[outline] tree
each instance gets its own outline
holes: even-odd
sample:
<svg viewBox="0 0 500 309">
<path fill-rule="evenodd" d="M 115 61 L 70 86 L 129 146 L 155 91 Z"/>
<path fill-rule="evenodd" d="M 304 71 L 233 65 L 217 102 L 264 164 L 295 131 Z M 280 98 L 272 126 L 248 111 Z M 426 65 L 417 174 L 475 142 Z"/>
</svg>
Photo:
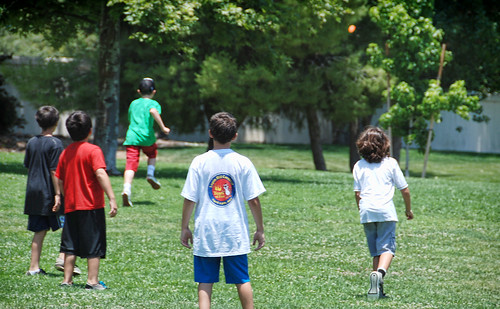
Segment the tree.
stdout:
<svg viewBox="0 0 500 309">
<path fill-rule="evenodd" d="M 444 30 L 444 36 L 443 41 L 447 43 L 447 47 L 453 54 L 453 61 L 446 66 L 446 74 L 443 75 L 442 82 L 443 87 L 447 89 L 454 81 L 463 79 L 469 90 L 473 91 L 482 97 L 500 91 L 500 48 L 499 19 L 500 21 L 500 2 L 493 0 L 469 0 L 461 1 L 435 0 L 433 20 L 435 26 Z"/>
<path fill-rule="evenodd" d="M 445 97 L 436 89 L 436 83 L 430 80 L 430 75 L 441 70 L 444 63 L 451 59 L 451 54 L 440 48 L 443 35 L 443 31 L 435 28 L 432 24 L 432 19 L 425 16 L 432 15 L 432 1 L 422 1 L 418 3 L 399 1 L 391 1 L 383 0 L 369 10 L 372 18 L 379 26 L 387 39 L 384 48 L 377 44 L 370 44 L 368 49 L 372 62 L 399 79 L 399 84 L 396 85 L 394 93 L 388 93 L 395 102 L 388 112 L 381 116 L 380 121 L 383 126 L 393 128 L 398 136 L 404 136 L 406 143 L 416 142 L 423 149 L 431 133 L 433 124 L 439 114 L 438 110 L 450 110 L 456 112 L 467 110 L 467 113 L 477 111 L 480 107 L 477 103 L 477 99 L 468 98 L 460 103 L 454 102 L 454 108 L 447 106 Z M 463 83 L 457 83 L 455 91 L 461 93 L 466 92 Z M 428 131 L 427 127 L 428 121 L 432 124 Z"/>
<path fill-rule="evenodd" d="M 184 103 L 190 106 L 190 114 L 199 113 L 209 116 L 215 111 L 223 109 L 233 111 L 240 120 L 259 117 L 279 109 L 299 124 L 305 121 L 308 125 L 316 169 L 326 169 L 322 153 L 318 122 L 318 112 L 332 110 L 328 76 L 335 66 L 337 70 L 342 67 L 334 65 L 339 58 L 349 58 L 344 55 L 338 56 L 348 35 L 346 30 L 349 22 L 358 19 L 352 7 L 358 7 L 361 2 L 348 5 L 341 1 L 308 1 L 300 3 L 289 0 L 280 2 L 268 1 L 176 1 L 175 5 L 168 1 L 154 1 L 146 4 L 136 0 L 121 0 L 125 5 L 126 20 L 141 29 L 131 36 L 155 45 L 166 44 L 174 50 L 168 64 L 171 69 L 168 75 L 173 77 L 174 72 L 187 78 L 178 68 L 187 66 L 196 78 L 188 77 L 186 81 L 196 81 L 196 87 L 174 81 L 175 87 L 174 94 L 184 87 L 196 90 L 189 93 Z"/>
<path fill-rule="evenodd" d="M 12 96 L 8 94 L 4 87 L 5 85 L 5 80 L 2 74 L 0 74 L 0 109 L 2 112 L 0 118 L 0 133 L 6 133 L 10 131 L 14 127 L 23 125 L 24 121 L 17 115 L 16 108 L 20 106 L 20 103 L 17 98 Z M 9 58 L 10 56 L 1 55 L 0 58 L 0 63 Z"/>
<path fill-rule="evenodd" d="M 60 47 L 80 31 L 91 33 L 97 32 L 99 36 L 99 82 L 98 97 L 96 101 L 96 127 L 94 131 L 94 142 L 101 147 L 104 153 L 108 170 L 113 174 L 117 174 L 116 165 L 116 155 L 117 141 L 116 131 L 118 126 L 119 100 L 119 49 L 118 43 L 119 29 L 119 19 L 121 10 L 119 6 L 108 6 L 106 0 L 89 2 L 83 1 L 64 1 L 52 0 L 34 1 L 27 0 L 11 2 L 0 9 L 0 21 L 9 31 L 23 34 L 30 33 L 41 33 L 54 47 Z"/>
</svg>

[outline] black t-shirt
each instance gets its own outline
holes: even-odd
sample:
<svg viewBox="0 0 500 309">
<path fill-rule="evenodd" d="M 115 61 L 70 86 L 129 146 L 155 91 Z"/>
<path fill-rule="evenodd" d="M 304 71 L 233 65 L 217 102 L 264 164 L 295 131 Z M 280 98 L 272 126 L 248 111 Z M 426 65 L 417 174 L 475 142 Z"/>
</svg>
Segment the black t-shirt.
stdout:
<svg viewBox="0 0 500 309">
<path fill-rule="evenodd" d="M 28 170 L 28 175 L 26 191 L 25 205 L 24 214 L 31 215 L 53 215 L 52 208 L 54 204 L 54 196 L 55 192 L 50 171 L 56 169 L 60 155 L 63 150 L 63 146 L 61 141 L 55 137 L 39 135 L 30 139 L 27 144 L 24 165 Z M 57 214 L 64 214 L 63 206 Z"/>
</svg>

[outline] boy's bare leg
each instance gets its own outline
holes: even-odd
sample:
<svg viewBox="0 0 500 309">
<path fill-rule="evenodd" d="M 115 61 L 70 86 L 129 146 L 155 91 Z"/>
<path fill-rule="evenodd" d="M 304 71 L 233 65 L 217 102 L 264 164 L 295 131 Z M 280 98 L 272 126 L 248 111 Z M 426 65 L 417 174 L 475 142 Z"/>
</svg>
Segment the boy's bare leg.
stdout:
<svg viewBox="0 0 500 309">
<path fill-rule="evenodd" d="M 386 270 L 387 271 L 388 270 L 393 258 L 393 254 L 388 252 L 387 253 L 383 253 L 383 254 L 377 257 L 374 257 L 373 270 L 377 272 L 378 268 L 382 268 Z"/>
<path fill-rule="evenodd" d="M 124 183 L 128 183 L 131 184 L 134 178 L 135 174 L 136 173 L 132 170 L 126 170 L 124 173 Z"/>
<path fill-rule="evenodd" d="M 64 276 L 63 283 L 67 283 L 71 284 L 72 283 L 72 279 L 74 268 L 74 267 L 76 260 L 76 255 L 65 254 L 64 265 Z"/>
<path fill-rule="evenodd" d="M 247 283 L 240 284 L 236 284 L 237 289 L 241 304 L 243 309 L 252 309 L 254 308 L 253 295 L 252 287 L 250 282 L 245 282 Z"/>
<path fill-rule="evenodd" d="M 156 158 L 148 158 L 148 163 L 146 164 L 151 165 L 155 166 L 156 160 Z"/>
<path fill-rule="evenodd" d="M 199 283 L 198 287 L 199 307 L 201 309 L 209 309 L 211 305 L 211 298 L 213 286 L 213 283 Z"/>
<path fill-rule="evenodd" d="M 47 232 L 47 230 L 36 232 L 35 231 L 33 238 L 31 248 L 31 261 L 29 270 L 31 271 L 35 271 L 39 269 L 39 264 L 43 243 L 43 242 Z"/>
<path fill-rule="evenodd" d="M 97 257 L 93 258 L 88 258 L 88 276 L 87 283 L 94 285 L 99 283 L 98 279 L 98 275 L 100 262 L 100 257 Z"/>
</svg>

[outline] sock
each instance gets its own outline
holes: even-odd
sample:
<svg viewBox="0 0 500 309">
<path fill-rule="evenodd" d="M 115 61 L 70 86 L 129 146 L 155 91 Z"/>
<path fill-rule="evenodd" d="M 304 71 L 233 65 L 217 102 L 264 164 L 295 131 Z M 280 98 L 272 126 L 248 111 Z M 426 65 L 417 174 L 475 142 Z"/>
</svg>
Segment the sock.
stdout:
<svg viewBox="0 0 500 309">
<path fill-rule="evenodd" d="M 131 193 L 131 184 L 129 183 L 124 183 L 123 188 L 123 192 L 126 193 L 128 194 L 126 195 L 130 195 Z"/>
<path fill-rule="evenodd" d="M 147 170 L 147 176 L 152 177 L 154 177 L 155 169 L 155 165 L 148 165 Z"/>
<path fill-rule="evenodd" d="M 382 268 L 379 268 L 376 270 L 382 274 L 382 277 L 386 277 L 385 276 L 387 272 L 386 269 Z"/>
</svg>

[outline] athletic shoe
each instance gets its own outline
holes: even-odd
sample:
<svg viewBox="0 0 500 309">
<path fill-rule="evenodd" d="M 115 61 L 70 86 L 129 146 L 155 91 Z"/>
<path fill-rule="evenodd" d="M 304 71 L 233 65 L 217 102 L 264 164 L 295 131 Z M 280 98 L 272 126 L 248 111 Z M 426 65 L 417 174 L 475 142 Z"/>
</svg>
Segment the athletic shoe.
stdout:
<svg viewBox="0 0 500 309">
<path fill-rule="evenodd" d="M 39 268 L 38 270 L 32 271 L 28 271 L 27 270 L 26 275 L 30 276 L 35 275 L 47 275 L 47 274 L 43 269 Z"/>
<path fill-rule="evenodd" d="M 130 199 L 130 193 L 127 193 L 123 192 L 122 195 L 123 206 L 126 207 L 133 207 L 133 205 Z"/>
<path fill-rule="evenodd" d="M 57 258 L 56 261 L 55 265 L 54 265 L 57 270 L 64 272 L 64 260 L 60 258 Z M 73 276 L 80 275 L 81 273 L 81 271 L 77 265 L 75 265 L 74 268 L 73 272 Z"/>
<path fill-rule="evenodd" d="M 370 274 L 369 280 L 370 278 L 370 288 L 367 294 L 368 299 L 371 300 L 375 300 L 379 299 L 380 296 L 382 291 L 382 286 L 383 282 L 382 279 L 382 275 L 380 272 L 374 271 Z"/>
<path fill-rule="evenodd" d="M 100 283 L 92 285 L 86 282 L 85 289 L 98 290 L 104 290 L 109 288 L 104 284 L 103 280 L 98 282 Z"/>
<path fill-rule="evenodd" d="M 161 188 L 161 186 L 160 184 L 154 176 L 147 176 L 146 180 L 147 180 L 150 185 L 151 185 L 154 190 L 157 190 Z"/>
<path fill-rule="evenodd" d="M 64 282 L 60 284 L 60 287 L 65 288 L 69 287 L 73 287 L 73 283 Z"/>
</svg>

